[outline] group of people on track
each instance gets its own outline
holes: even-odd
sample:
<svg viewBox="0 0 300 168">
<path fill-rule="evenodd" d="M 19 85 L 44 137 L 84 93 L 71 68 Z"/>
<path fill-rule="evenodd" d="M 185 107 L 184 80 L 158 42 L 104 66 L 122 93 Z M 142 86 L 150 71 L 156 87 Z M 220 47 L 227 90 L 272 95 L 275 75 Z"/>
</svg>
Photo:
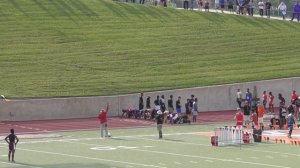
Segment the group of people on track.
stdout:
<svg viewBox="0 0 300 168">
<path fill-rule="evenodd" d="M 264 130 L 264 114 L 268 113 L 273 116 L 270 121 L 270 126 L 274 126 L 278 124 L 280 129 L 282 129 L 284 125 L 288 125 L 287 126 L 289 130 L 288 137 L 291 138 L 293 127 L 295 123 L 297 117 L 300 122 L 300 116 L 299 112 L 300 104 L 300 98 L 294 89 L 293 93 L 292 91 L 290 105 L 286 107 L 286 103 L 285 99 L 281 93 L 278 93 L 279 107 L 278 118 L 275 117 L 274 104 L 274 96 L 272 92 L 268 93 L 264 90 L 261 99 L 262 105 L 258 99 L 253 100 L 252 94 L 248 88 L 246 92 L 245 98 L 243 98 L 243 94 L 240 89 L 237 90 L 236 97 L 237 105 L 238 103 L 237 113 L 235 114 L 236 124 L 239 127 L 252 125 L 252 128 Z"/>
</svg>

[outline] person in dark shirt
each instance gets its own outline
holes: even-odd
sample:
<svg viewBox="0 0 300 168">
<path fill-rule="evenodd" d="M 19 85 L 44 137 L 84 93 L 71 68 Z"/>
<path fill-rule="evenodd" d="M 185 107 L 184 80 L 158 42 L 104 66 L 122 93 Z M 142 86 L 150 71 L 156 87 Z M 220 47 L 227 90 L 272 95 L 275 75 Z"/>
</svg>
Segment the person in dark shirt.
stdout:
<svg viewBox="0 0 300 168">
<path fill-rule="evenodd" d="M 9 144 L 9 148 L 8 159 L 10 161 L 15 162 L 14 159 L 14 155 L 16 148 L 16 146 L 19 141 L 18 137 L 14 134 L 14 129 L 12 129 L 10 130 L 11 134 L 8 135 L 5 139 L 5 141 Z"/>
<path fill-rule="evenodd" d="M 176 102 L 176 111 L 177 113 L 181 113 L 181 101 L 180 103 L 181 97 L 179 96 Z"/>
<path fill-rule="evenodd" d="M 171 114 L 172 113 L 174 112 L 173 99 L 173 95 L 170 95 L 170 99 L 168 101 L 168 110 Z"/>
<path fill-rule="evenodd" d="M 272 4 L 271 3 L 269 0 L 267 0 L 266 4 L 265 2 L 266 15 L 269 19 L 270 17 L 270 12 Z"/>
<path fill-rule="evenodd" d="M 159 110 L 158 109 L 156 118 L 157 124 L 157 128 L 159 135 L 159 139 L 162 139 L 162 128 L 164 119 L 163 114 L 161 110 Z"/>
<path fill-rule="evenodd" d="M 143 110 L 144 108 L 143 95 L 143 93 L 140 94 L 139 103 L 139 110 Z"/>
<path fill-rule="evenodd" d="M 161 95 L 160 104 L 160 108 L 162 112 L 165 112 L 166 110 L 165 102 L 165 98 L 164 95 Z"/>
<path fill-rule="evenodd" d="M 278 100 L 279 98 L 280 102 L 279 106 L 285 106 L 285 99 L 280 92 L 278 95 Z"/>
<path fill-rule="evenodd" d="M 151 104 L 150 106 L 151 98 L 149 95 L 146 100 L 146 109 L 151 109 Z"/>
<path fill-rule="evenodd" d="M 250 115 L 250 111 L 251 109 L 247 101 L 246 102 L 245 100 L 243 109 L 244 115 L 244 117 L 245 125 L 249 125 L 249 121 L 250 117 L 249 119 Z"/>
</svg>

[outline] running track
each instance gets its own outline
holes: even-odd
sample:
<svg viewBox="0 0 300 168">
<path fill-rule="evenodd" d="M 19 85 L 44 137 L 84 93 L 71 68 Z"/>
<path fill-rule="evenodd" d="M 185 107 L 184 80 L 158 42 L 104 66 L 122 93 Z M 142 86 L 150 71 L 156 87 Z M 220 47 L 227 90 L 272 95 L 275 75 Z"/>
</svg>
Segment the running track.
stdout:
<svg viewBox="0 0 300 168">
<path fill-rule="evenodd" d="M 0 134 L 7 134 L 12 127 L 19 133 L 27 133 L 55 131 L 69 131 L 82 130 L 95 129 L 99 128 L 99 122 L 97 118 L 83 118 L 81 119 L 72 119 L 50 120 L 24 121 L 4 121 L 0 122 Z M 234 122 L 233 116 L 234 118 L 235 111 L 217 111 L 215 112 L 202 112 L 198 114 L 197 124 L 204 124 L 226 122 Z M 150 120 L 137 119 L 121 118 L 117 117 L 113 117 L 108 119 L 108 124 L 110 129 L 115 128 L 128 128 L 147 127 L 151 127 L 155 126 L 155 122 Z"/>
</svg>

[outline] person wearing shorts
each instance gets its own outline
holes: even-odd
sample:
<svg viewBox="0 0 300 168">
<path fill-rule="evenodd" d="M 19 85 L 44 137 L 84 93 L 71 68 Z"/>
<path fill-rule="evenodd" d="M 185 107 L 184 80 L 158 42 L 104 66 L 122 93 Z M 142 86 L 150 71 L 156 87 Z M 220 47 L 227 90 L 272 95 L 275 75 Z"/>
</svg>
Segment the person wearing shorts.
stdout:
<svg viewBox="0 0 300 168">
<path fill-rule="evenodd" d="M 10 130 L 11 134 L 8 135 L 5 139 L 5 140 L 9 145 L 9 150 L 8 157 L 9 163 L 10 161 L 15 162 L 14 159 L 15 149 L 16 151 L 16 146 L 19 141 L 18 137 L 14 134 L 14 129 L 12 129 Z"/>
</svg>

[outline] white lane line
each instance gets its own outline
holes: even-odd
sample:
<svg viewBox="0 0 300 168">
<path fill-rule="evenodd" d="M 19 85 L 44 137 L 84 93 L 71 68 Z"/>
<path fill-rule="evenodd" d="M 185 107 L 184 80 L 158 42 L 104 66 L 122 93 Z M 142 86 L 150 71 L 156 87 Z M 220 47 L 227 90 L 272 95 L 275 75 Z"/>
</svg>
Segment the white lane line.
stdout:
<svg viewBox="0 0 300 168">
<path fill-rule="evenodd" d="M 285 168 L 291 168 L 291 167 L 276 165 L 260 163 L 247 161 L 235 160 L 227 159 L 217 158 L 202 156 L 188 155 L 176 153 L 165 152 L 159 151 L 150 150 L 138 149 L 127 149 L 129 150 L 145 152 L 159 154 L 171 155 L 175 156 L 186 157 L 196 158 L 213 160 L 225 162 L 242 163 L 244 164 L 257 165 L 270 167 Z M 99 145 L 97 144 L 82 143 L 76 142 L 70 142 L 66 141 L 66 143 L 72 143 L 92 146 Z M 194 161 L 190 161 L 191 163 Z"/>
<path fill-rule="evenodd" d="M 44 167 L 40 167 L 23 164 L 17 163 L 6 162 L 0 161 L 0 164 L 5 164 L 13 166 L 23 166 L 31 168 L 42 168 Z"/>
<path fill-rule="evenodd" d="M 155 137 L 158 135 L 156 134 L 150 134 L 146 135 L 141 135 L 123 136 L 117 136 L 110 139 L 119 138 L 126 138 L 141 139 L 151 141 L 155 141 L 164 142 L 181 144 L 198 146 L 211 147 L 211 145 L 196 143 L 180 142 L 176 141 L 160 140 L 155 139 L 143 138 L 141 137 Z M 241 149 L 243 150 L 254 151 L 259 152 L 276 154 L 287 155 L 291 156 L 295 156 L 299 157 L 300 155 L 300 154 L 289 153 L 285 153 L 273 151 L 261 150 L 246 148 Z M 40 143 L 57 142 L 61 142 L 61 138 L 60 140 L 54 139 L 50 140 L 32 141 L 23 142 L 19 142 L 19 144 L 27 144 Z M 62 140 L 73 141 L 79 141 L 86 140 L 84 141 L 93 140 L 100 140 L 102 139 L 98 137 L 96 138 L 86 138 L 68 139 L 64 139 Z M 164 134 L 164 136 L 181 135 L 192 135 L 200 132 L 190 132 L 188 133 L 180 133 L 168 134 Z M 223 148 L 227 148 L 236 149 L 235 147 L 221 147 Z M 5 143 L 0 143 L 0 144 L 5 145 L 7 144 Z"/>
<path fill-rule="evenodd" d="M 256 165 L 269 167 L 286 168 L 292 168 L 287 166 L 276 165 L 261 163 L 246 161 L 242 161 L 227 159 L 216 158 L 203 156 L 187 155 L 185 154 L 173 153 L 158 151 L 147 150 L 137 149 L 130 149 L 130 150 L 146 152 L 160 154 L 170 155 L 174 156 L 187 157 L 195 158 L 206 159 L 218 161 L 227 162 L 239 163 L 252 165 Z"/>
<path fill-rule="evenodd" d="M 213 161 L 211 160 L 204 160 L 207 162 L 213 163 Z"/>
<path fill-rule="evenodd" d="M 269 159 L 274 159 L 274 157 L 272 156 L 266 155 L 268 156 L 264 156 Z"/>
<path fill-rule="evenodd" d="M 53 155 L 57 155 L 71 157 L 84 159 L 93 160 L 101 161 L 106 162 L 118 163 L 131 165 L 147 167 L 162 168 L 168 168 L 166 167 L 157 166 L 153 165 L 149 165 L 140 163 L 136 163 L 132 162 L 121 161 L 106 159 L 97 158 L 82 156 L 78 155 L 74 155 L 62 153 L 52 152 L 36 150 L 27 149 L 23 148 L 18 148 L 18 150 L 26 151 L 31 152 L 47 154 Z M 0 146 L 0 148 L 5 148 L 2 146 Z"/>
<path fill-rule="evenodd" d="M 211 149 L 211 145 L 195 143 L 183 142 L 174 141 L 162 140 L 153 139 L 138 137 L 133 136 L 131 137 L 127 137 L 129 138 L 145 140 L 152 141 L 162 142 L 171 143 L 181 144 L 188 145 L 201 146 L 206 147 L 210 147 Z M 285 155 L 294 156 L 300 157 L 300 154 L 289 153 L 285 153 L 273 151 L 261 150 L 246 148 L 242 148 L 242 150 L 246 150 L 251 151 L 267 153 L 277 154 L 281 154 Z M 236 149 L 236 147 L 221 147 L 223 148 Z M 126 138 L 125 136 L 124 138 Z"/>
</svg>

